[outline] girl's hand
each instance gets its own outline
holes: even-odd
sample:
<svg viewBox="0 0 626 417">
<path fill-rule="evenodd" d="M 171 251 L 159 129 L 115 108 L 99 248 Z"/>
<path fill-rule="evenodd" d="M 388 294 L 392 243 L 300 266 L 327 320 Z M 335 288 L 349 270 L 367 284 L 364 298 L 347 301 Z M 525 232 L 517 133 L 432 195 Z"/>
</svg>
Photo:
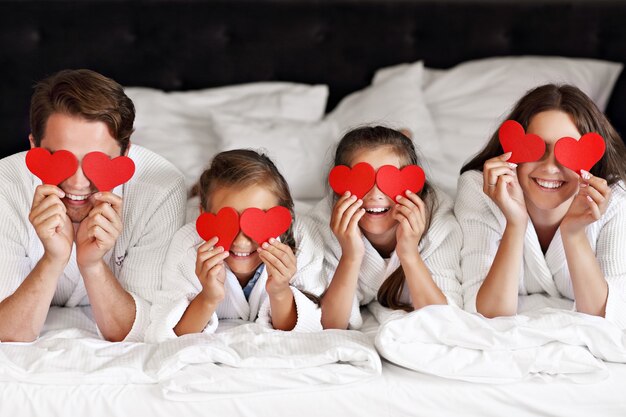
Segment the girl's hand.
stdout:
<svg viewBox="0 0 626 417">
<path fill-rule="evenodd" d="M 342 256 L 354 258 L 363 258 L 365 249 L 358 223 L 365 213 L 365 210 L 361 208 L 363 201 L 347 192 L 341 196 L 335 204 L 331 217 L 330 224 L 331 230 L 338 240 L 342 250 Z"/>
<path fill-rule="evenodd" d="M 594 176 L 588 172 L 583 170 L 582 175 L 579 180 L 579 193 L 575 197 L 571 204 L 569 209 L 560 225 L 562 232 L 572 234 L 584 231 L 585 227 L 598 220 L 603 216 L 607 209 L 611 194 L 611 189 L 605 179 Z"/>
<path fill-rule="evenodd" d="M 267 268 L 268 278 L 266 285 L 266 290 L 270 296 L 276 296 L 282 294 L 292 294 L 288 284 L 295 274 L 297 269 L 296 264 L 296 258 L 290 247 L 278 241 L 277 239 L 271 238 L 268 243 L 264 243 L 258 250 L 261 259 Z"/>
<path fill-rule="evenodd" d="M 419 242 L 425 230 L 427 213 L 425 204 L 421 198 L 416 194 L 406 190 L 406 197 L 398 196 L 396 200 L 398 204 L 394 207 L 393 218 L 399 222 L 396 232 L 396 252 L 401 261 L 411 256 L 419 256 L 418 247 Z"/>
<path fill-rule="evenodd" d="M 225 289 L 224 285 L 226 277 L 226 273 L 224 261 L 229 255 L 229 252 L 224 250 L 223 246 L 213 247 L 218 241 L 218 237 L 213 237 L 198 248 L 197 252 L 196 267 L 195 272 L 203 287 L 202 291 L 199 295 L 203 297 L 208 304 L 215 305 L 219 304 L 225 298 Z"/>
<path fill-rule="evenodd" d="M 516 170 L 516 164 L 506 162 L 510 157 L 512 153 L 508 152 L 500 156 L 487 160 L 484 165 L 483 170 L 483 191 L 493 200 L 503 213 L 508 223 L 526 226 L 528 219 L 528 214 L 524 198 L 523 192 L 518 180 Z"/>
</svg>

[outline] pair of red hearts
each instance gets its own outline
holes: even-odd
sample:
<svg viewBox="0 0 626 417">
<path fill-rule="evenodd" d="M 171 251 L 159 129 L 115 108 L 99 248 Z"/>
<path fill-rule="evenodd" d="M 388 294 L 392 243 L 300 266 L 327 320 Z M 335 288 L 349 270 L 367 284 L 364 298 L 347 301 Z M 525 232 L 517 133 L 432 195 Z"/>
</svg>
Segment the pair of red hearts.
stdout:
<svg viewBox="0 0 626 417">
<path fill-rule="evenodd" d="M 225 207 L 219 210 L 217 214 L 207 213 L 202 213 L 198 218 L 196 222 L 196 229 L 201 238 L 207 241 L 214 237 L 218 237 L 218 242 L 216 245 L 222 246 L 225 250 L 229 250 L 232 243 L 238 234 L 240 230 L 246 235 L 261 245 L 272 237 L 276 238 L 286 232 L 289 228 L 292 222 L 292 217 L 290 212 L 287 208 L 280 206 L 276 206 L 266 211 L 256 208 L 249 208 L 243 211 L 241 217 L 233 207 Z"/>
<path fill-rule="evenodd" d="M 589 171 L 603 156 L 606 146 L 602 137 L 596 133 L 587 133 L 578 140 L 570 137 L 564 137 L 557 140 L 554 149 L 555 156 L 560 164 L 578 173 L 582 170 Z M 519 163 L 536 161 L 542 158 L 545 152 L 546 144 L 538 135 L 525 133 L 523 126 L 514 120 L 506 120 L 499 129 L 499 139 L 505 153 L 513 152 L 507 162 Z"/>
<path fill-rule="evenodd" d="M 414 165 L 409 165 L 401 169 L 391 165 L 386 165 L 379 168 L 376 173 L 374 169 L 369 163 L 361 162 L 351 168 L 344 165 L 335 166 L 331 171 L 329 175 L 329 183 L 331 187 L 337 194 L 341 195 L 348 191 L 353 195 L 360 199 L 364 197 L 375 184 L 376 184 L 381 191 L 393 200 L 399 195 L 403 195 L 408 190 L 414 193 L 419 193 L 423 188 L 425 181 L 425 174 L 421 167 Z"/>
<path fill-rule="evenodd" d="M 85 175 L 96 187 L 100 191 L 111 191 L 117 186 L 127 182 L 134 175 L 135 167 L 134 162 L 126 156 L 122 156 L 111 159 L 103 152 L 92 152 L 85 155 L 82 161 L 82 168 Z M 46 149 L 38 147 L 30 149 L 26 156 L 26 164 L 29 170 L 36 176 L 41 179 L 44 184 L 57 185 L 73 175 L 77 171 L 79 163 L 75 155 L 67 150 L 58 150 L 52 154 Z"/>
</svg>

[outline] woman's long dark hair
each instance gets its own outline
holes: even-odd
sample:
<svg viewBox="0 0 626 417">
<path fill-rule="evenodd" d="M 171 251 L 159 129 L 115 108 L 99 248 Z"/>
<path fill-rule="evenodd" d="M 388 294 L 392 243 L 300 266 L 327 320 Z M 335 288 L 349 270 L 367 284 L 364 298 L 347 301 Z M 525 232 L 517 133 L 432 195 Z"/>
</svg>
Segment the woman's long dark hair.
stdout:
<svg viewBox="0 0 626 417">
<path fill-rule="evenodd" d="M 605 178 L 610 186 L 622 180 L 626 183 L 626 146 L 608 120 L 591 99 L 578 88 L 570 85 L 562 85 L 548 84 L 533 89 L 526 93 L 516 104 L 505 120 L 514 120 L 521 124 L 526 130 L 535 114 L 551 110 L 558 110 L 569 114 L 581 135 L 591 132 L 596 132 L 604 138 L 606 146 L 606 151 L 603 157 L 590 171 L 594 176 Z M 465 165 L 461 168 L 461 174 L 470 170 L 477 170 L 482 171 L 484 163 L 488 160 L 504 153 L 496 130 L 492 135 L 485 147 Z"/>
</svg>

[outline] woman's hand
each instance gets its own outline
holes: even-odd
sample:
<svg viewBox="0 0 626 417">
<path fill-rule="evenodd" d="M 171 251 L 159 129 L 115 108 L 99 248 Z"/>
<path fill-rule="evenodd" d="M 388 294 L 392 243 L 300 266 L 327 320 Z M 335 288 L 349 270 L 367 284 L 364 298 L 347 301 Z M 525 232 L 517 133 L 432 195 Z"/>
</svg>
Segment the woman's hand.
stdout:
<svg viewBox="0 0 626 417">
<path fill-rule="evenodd" d="M 527 224 L 528 218 L 528 214 L 524 198 L 523 191 L 518 180 L 516 170 L 517 164 L 505 162 L 511 157 L 511 151 L 500 156 L 487 160 L 484 165 L 483 170 L 483 191 L 493 200 L 503 213 L 508 223 L 523 226 Z"/>
<path fill-rule="evenodd" d="M 588 172 L 583 170 L 582 175 L 579 180 L 579 193 L 575 197 L 571 204 L 569 209 L 561 223 L 561 232 L 567 234 L 575 234 L 583 231 L 590 224 L 598 220 L 603 216 L 607 209 L 611 194 L 611 189 L 605 179 L 594 176 Z"/>
</svg>

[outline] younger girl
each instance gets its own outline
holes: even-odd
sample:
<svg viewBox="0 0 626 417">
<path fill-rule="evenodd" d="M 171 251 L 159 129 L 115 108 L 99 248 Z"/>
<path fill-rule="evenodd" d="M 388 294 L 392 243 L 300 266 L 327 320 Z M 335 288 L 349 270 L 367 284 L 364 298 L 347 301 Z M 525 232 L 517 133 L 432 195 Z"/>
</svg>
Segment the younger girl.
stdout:
<svg viewBox="0 0 626 417">
<path fill-rule="evenodd" d="M 575 86 L 558 86 L 550 84 L 531 90 L 517 103 L 507 119 L 516 121 L 524 127 L 526 134 L 538 135 L 546 144 L 545 154 L 538 161 L 515 164 L 506 162 L 512 154 L 504 154 L 496 131 L 481 152 L 461 170 L 455 213 L 463 229 L 464 241 L 461 262 L 465 307 L 489 317 L 514 315 L 519 312 L 550 301 L 553 305 L 570 306 L 572 301 L 563 303 L 563 298 L 574 300 L 576 311 L 611 319 L 622 326 L 626 326 L 626 193 L 624 189 L 626 150 L 622 141 L 608 121 L 591 100 Z M 607 150 L 601 160 L 588 172 L 582 170 L 581 175 L 562 165 L 555 156 L 555 142 L 564 137 L 579 138 L 588 132 L 596 132 L 604 138 Z M 518 295 L 532 295 L 523 299 L 523 304 L 518 303 Z"/>
<path fill-rule="evenodd" d="M 362 323 L 359 307 L 377 298 L 383 306 L 410 311 L 432 304 L 461 303 L 461 288 L 458 280 L 461 231 L 452 213 L 452 202 L 443 193 L 436 191 L 426 183 L 419 195 L 409 192 L 393 200 L 374 185 L 361 200 L 347 192 L 341 196 L 326 197 L 311 213 L 325 240 L 325 274 L 331 282 L 321 302 L 323 328 L 359 328 Z M 334 164 L 352 167 L 361 162 L 369 163 L 375 170 L 386 164 L 400 168 L 420 164 L 412 141 L 400 132 L 382 126 L 358 128 L 349 132 L 341 139 L 336 151 Z"/>
<path fill-rule="evenodd" d="M 322 269 L 321 238 L 301 221 L 295 221 L 279 239 L 273 239 L 261 246 L 240 231 L 226 252 L 215 237 L 205 242 L 199 237 L 194 222 L 183 226 L 173 238 L 164 264 L 162 288 L 152 308 L 151 321 L 148 337 L 152 342 L 191 333 L 214 332 L 220 319 L 240 319 L 259 322 L 280 330 L 312 331 L 321 329 L 319 306 L 305 292 L 319 296 L 324 289 L 323 282 L 320 278 Z M 253 207 L 268 210 L 276 205 L 288 208 L 293 218 L 293 202 L 286 182 L 268 157 L 251 150 L 232 150 L 215 155 L 210 167 L 202 175 L 199 182 L 201 211 L 217 213 L 224 207 L 233 207 L 240 215 L 245 209 Z"/>
</svg>

